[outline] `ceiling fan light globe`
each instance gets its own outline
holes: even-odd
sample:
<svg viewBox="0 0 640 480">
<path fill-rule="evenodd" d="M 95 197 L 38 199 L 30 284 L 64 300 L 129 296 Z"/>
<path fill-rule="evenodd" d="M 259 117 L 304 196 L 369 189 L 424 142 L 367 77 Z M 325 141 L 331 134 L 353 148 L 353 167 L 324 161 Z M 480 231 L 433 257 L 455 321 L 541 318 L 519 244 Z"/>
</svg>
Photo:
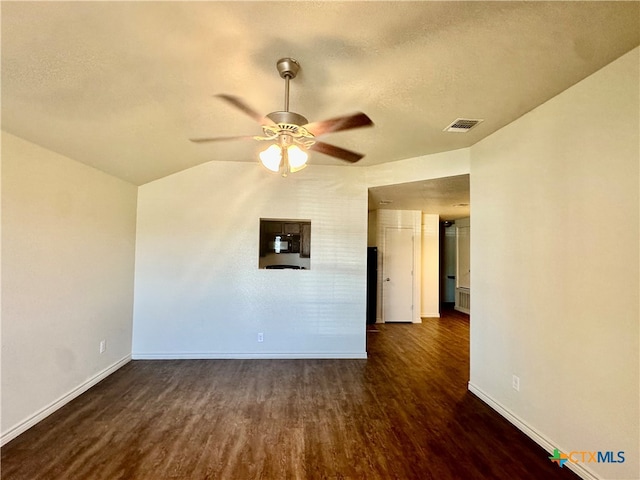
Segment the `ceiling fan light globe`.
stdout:
<svg viewBox="0 0 640 480">
<path fill-rule="evenodd" d="M 282 153 L 280 147 L 277 145 L 273 144 L 263 151 L 259 153 L 260 160 L 264 167 L 271 171 L 276 173 L 279 172 L 282 159 Z"/>
<path fill-rule="evenodd" d="M 288 155 L 289 165 L 292 172 L 300 170 L 305 167 L 308 159 L 308 154 L 296 145 L 292 145 L 288 147 Z"/>
</svg>

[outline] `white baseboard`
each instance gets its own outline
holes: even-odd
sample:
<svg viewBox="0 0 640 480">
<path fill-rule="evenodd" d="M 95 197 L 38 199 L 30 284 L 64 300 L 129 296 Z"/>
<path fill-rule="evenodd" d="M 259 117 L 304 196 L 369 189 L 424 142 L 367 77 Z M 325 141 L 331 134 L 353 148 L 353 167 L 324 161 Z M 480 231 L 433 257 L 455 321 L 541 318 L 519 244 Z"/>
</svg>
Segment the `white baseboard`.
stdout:
<svg viewBox="0 0 640 480">
<path fill-rule="evenodd" d="M 127 355 L 107 368 L 98 373 L 56 400 L 11 428 L 7 431 L 2 433 L 0 437 L 0 447 L 4 445 L 18 436 L 80 395 L 99 382 L 119 369 L 131 360 L 131 355 Z"/>
<path fill-rule="evenodd" d="M 357 353 L 256 353 L 226 353 L 204 352 L 161 352 L 157 353 L 132 353 L 132 360 L 172 360 L 221 359 L 367 359 L 367 352 Z"/>
<path fill-rule="evenodd" d="M 421 313 L 420 315 L 422 319 L 431 318 L 440 318 L 440 313 L 438 312 L 424 312 L 426 313 Z"/>
<path fill-rule="evenodd" d="M 561 451 L 567 452 L 568 450 L 562 448 L 556 443 L 534 428 L 514 413 L 472 383 L 468 381 L 468 390 L 524 433 L 550 454 L 553 455 L 554 449 L 557 448 Z M 585 480 L 600 480 L 600 478 L 581 464 L 568 462 L 564 465 Z"/>
</svg>

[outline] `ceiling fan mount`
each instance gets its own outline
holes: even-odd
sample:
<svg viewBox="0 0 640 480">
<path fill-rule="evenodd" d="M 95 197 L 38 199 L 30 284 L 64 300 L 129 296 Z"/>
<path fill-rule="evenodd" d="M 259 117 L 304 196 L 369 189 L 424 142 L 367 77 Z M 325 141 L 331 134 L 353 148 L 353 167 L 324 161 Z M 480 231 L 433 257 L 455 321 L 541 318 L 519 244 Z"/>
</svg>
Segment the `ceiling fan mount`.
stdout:
<svg viewBox="0 0 640 480">
<path fill-rule="evenodd" d="M 323 121 L 310 123 L 305 117 L 297 113 L 289 111 L 289 82 L 296 77 L 300 69 L 300 62 L 288 57 L 278 59 L 276 66 L 280 76 L 285 80 L 284 110 L 269 113 L 265 116 L 259 114 L 238 97 L 225 94 L 215 95 L 249 116 L 262 125 L 263 136 L 249 136 L 198 138 L 189 139 L 195 143 L 213 142 L 223 140 L 246 139 L 272 142 L 271 146 L 260 154 L 261 162 L 270 170 L 276 172 L 281 171 L 284 177 L 290 172 L 294 172 L 306 167 L 307 156 L 306 151 L 312 150 L 353 163 L 361 159 L 364 155 L 316 140 L 319 136 L 329 133 L 374 125 L 366 114 L 360 112 Z"/>
<path fill-rule="evenodd" d="M 297 60 L 292 58 L 286 57 L 278 60 L 276 64 L 280 77 L 284 79 L 288 78 L 293 79 L 297 76 L 297 74 L 300 69 L 300 65 Z"/>
</svg>

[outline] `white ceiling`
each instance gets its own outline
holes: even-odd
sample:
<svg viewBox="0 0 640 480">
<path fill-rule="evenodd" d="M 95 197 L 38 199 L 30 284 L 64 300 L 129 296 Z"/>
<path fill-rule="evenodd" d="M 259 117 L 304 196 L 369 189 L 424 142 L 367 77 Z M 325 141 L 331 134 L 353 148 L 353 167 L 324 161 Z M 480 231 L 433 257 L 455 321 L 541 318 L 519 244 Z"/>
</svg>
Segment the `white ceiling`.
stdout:
<svg viewBox="0 0 640 480">
<path fill-rule="evenodd" d="M 367 112 L 376 127 L 331 134 L 322 140 L 367 154 L 357 165 L 371 165 L 470 146 L 640 44 L 639 2 L 97 2 L 1 2 L 2 66 L 2 128 L 10 133 L 139 185 L 209 160 L 255 161 L 255 141 L 196 144 L 187 141 L 190 137 L 259 134 L 261 129 L 251 119 L 211 96 L 217 93 L 236 94 L 263 114 L 283 108 L 284 83 L 274 67 L 278 58 L 289 56 L 297 59 L 303 67 L 291 86 L 291 109 L 314 121 L 358 111 Z M 441 131 L 458 117 L 485 119 L 480 125 L 464 135 Z M 315 152 L 310 163 L 336 165 L 342 162 Z"/>
</svg>

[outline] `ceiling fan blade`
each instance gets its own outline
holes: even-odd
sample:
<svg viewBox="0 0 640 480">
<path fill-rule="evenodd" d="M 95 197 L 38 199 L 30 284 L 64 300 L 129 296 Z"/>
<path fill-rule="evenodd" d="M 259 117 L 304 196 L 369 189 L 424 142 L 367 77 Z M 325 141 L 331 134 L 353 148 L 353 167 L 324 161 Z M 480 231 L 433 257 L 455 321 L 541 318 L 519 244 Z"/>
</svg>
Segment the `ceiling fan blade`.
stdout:
<svg viewBox="0 0 640 480">
<path fill-rule="evenodd" d="M 366 114 L 359 112 L 354 114 L 317 122 L 313 122 L 306 125 L 304 127 L 315 136 L 319 136 L 328 133 L 374 125 L 372 121 Z"/>
<path fill-rule="evenodd" d="M 231 136 L 221 137 L 199 138 L 190 138 L 189 141 L 196 143 L 201 143 L 221 141 L 235 140 L 254 139 L 254 136 L 245 135 L 247 136 Z"/>
<path fill-rule="evenodd" d="M 331 156 L 335 157 L 348 162 L 355 163 L 365 156 L 364 155 L 333 145 L 322 142 L 315 142 L 309 149 Z"/>
<path fill-rule="evenodd" d="M 260 124 L 274 124 L 271 120 L 264 116 L 260 114 L 238 97 L 232 95 L 222 94 L 214 95 L 223 100 L 241 111 L 253 119 Z"/>
</svg>

